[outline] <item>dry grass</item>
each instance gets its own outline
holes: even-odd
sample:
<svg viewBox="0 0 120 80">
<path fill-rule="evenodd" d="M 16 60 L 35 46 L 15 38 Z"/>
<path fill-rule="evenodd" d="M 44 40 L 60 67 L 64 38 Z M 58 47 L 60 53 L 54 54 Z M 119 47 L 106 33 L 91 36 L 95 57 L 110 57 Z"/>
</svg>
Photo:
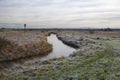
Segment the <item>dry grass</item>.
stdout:
<svg viewBox="0 0 120 80">
<path fill-rule="evenodd" d="M 51 50 L 52 52 L 52 45 L 47 42 L 47 40 L 46 36 L 42 35 L 39 33 L 31 33 L 29 32 L 24 34 L 20 32 L 16 32 L 16 35 L 14 31 L 14 35 L 13 32 L 7 32 L 9 36 L 7 36 L 4 38 L 0 38 L 0 61 L 5 61 L 18 59 L 23 58 L 34 56 L 39 55 L 45 55 L 49 53 Z M 20 39 L 18 39 L 16 41 L 16 37 Z M 4 33 L 3 34 L 4 36 Z"/>
<path fill-rule="evenodd" d="M 0 36 L 0 51 L 6 47 L 7 47 L 11 45 L 11 42 L 8 40 L 4 38 L 1 38 Z"/>
</svg>

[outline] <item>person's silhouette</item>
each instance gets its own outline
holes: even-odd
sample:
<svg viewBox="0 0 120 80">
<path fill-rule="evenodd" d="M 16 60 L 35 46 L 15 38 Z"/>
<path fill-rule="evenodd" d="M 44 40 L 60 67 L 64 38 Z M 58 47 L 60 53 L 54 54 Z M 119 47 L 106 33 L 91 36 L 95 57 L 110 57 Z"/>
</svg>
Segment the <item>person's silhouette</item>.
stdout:
<svg viewBox="0 0 120 80">
<path fill-rule="evenodd" d="M 26 30 L 26 24 L 24 24 L 24 33 Z"/>
<path fill-rule="evenodd" d="M 26 29 L 26 24 L 24 24 L 24 29 Z"/>
</svg>

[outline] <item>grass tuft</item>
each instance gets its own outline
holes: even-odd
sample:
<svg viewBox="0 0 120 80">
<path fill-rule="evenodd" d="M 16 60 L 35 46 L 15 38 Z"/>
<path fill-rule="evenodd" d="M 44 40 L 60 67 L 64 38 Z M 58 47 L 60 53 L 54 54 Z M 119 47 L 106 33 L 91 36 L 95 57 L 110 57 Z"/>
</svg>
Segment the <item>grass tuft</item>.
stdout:
<svg viewBox="0 0 120 80">
<path fill-rule="evenodd" d="M 1 38 L 0 36 L 0 51 L 6 47 L 6 46 L 11 45 L 11 42 L 8 40 L 4 38 Z"/>
</svg>

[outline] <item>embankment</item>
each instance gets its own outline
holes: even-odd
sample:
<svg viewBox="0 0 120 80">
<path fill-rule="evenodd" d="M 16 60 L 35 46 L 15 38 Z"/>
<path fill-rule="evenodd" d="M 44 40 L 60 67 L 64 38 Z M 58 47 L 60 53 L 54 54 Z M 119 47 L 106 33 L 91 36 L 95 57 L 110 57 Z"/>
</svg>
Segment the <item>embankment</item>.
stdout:
<svg viewBox="0 0 120 80">
<path fill-rule="evenodd" d="M 77 39 L 71 36 L 72 35 L 68 36 L 59 34 L 57 36 L 59 40 L 60 40 L 64 43 L 72 47 L 77 49 L 87 45 L 90 44 L 95 44 L 95 41 L 89 38 L 83 37 L 79 37 L 81 38 Z"/>
<path fill-rule="evenodd" d="M 17 43 L 16 43 L 13 41 L 2 38 L 0 38 L 0 44 L 1 42 L 0 47 L 0 61 L 6 61 L 18 59 L 23 58 L 25 58 L 38 55 L 45 55 L 52 51 L 52 45 L 47 42 L 46 36 L 42 35 L 42 36 L 37 37 L 31 40 L 30 38 L 29 41 L 25 42 L 24 37 L 23 39 L 24 43 L 20 42 L 19 43 L 19 39 Z"/>
</svg>

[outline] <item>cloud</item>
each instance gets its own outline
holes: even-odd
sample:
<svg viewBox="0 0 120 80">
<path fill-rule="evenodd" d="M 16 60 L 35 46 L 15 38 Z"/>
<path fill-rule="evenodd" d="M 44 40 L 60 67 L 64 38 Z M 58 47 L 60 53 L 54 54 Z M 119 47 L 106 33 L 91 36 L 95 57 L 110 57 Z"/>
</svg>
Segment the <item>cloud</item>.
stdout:
<svg viewBox="0 0 120 80">
<path fill-rule="evenodd" d="M 19 23 L 21 24 L 26 23 L 30 25 L 31 26 L 39 26 L 50 27 L 48 26 L 57 27 L 68 27 L 72 26 L 76 27 L 87 26 L 89 27 L 90 25 L 96 27 L 101 27 L 101 25 L 105 25 L 113 27 L 116 26 L 120 26 L 120 23 L 118 23 L 120 14 L 120 1 L 118 0 L 108 0 L 110 1 L 104 0 L 0 0 L 0 22 L 3 23 Z M 103 22 L 102 24 L 100 23 Z M 110 23 L 112 24 L 109 24 Z"/>
</svg>

